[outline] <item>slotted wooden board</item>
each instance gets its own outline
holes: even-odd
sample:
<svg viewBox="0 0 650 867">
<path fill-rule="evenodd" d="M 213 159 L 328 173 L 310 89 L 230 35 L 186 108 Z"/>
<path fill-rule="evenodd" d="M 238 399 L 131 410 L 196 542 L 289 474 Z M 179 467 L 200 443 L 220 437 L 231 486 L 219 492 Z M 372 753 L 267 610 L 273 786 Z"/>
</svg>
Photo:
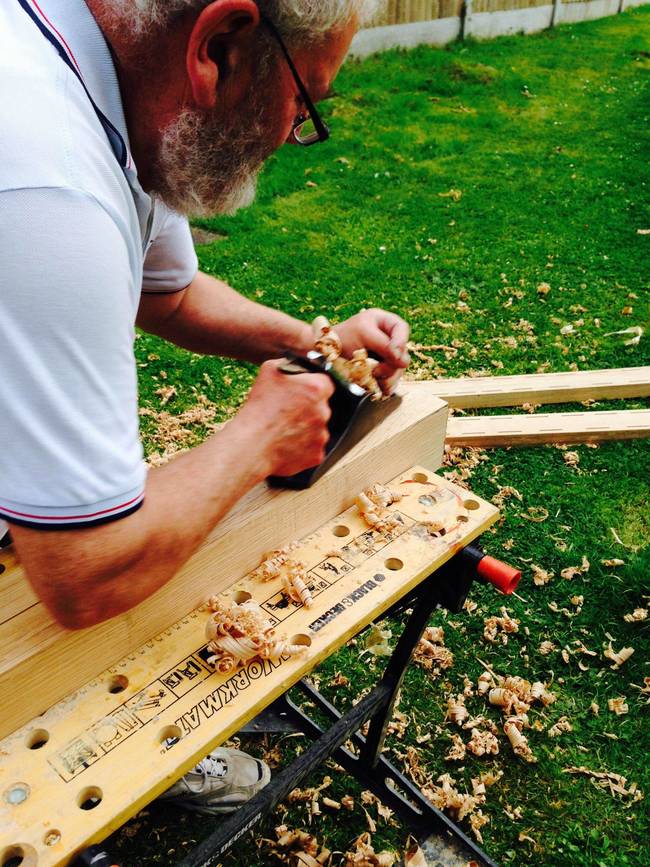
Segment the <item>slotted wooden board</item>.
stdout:
<svg viewBox="0 0 650 867">
<path fill-rule="evenodd" d="M 235 674 L 219 675 L 207 665 L 204 633 L 207 609 L 197 609 L 35 720 L 0 742 L 0 863 L 11 854 L 23 856 L 23 867 L 65 865 L 78 850 L 107 836 L 200 760 L 208 751 L 231 736 L 272 701 L 490 526 L 499 517 L 497 508 L 421 467 L 416 467 L 394 479 L 391 486 L 404 496 L 390 508 L 401 515 L 402 526 L 387 539 L 369 529 L 353 506 L 302 540 L 292 556 L 306 564 L 311 580 L 313 603 L 309 609 L 285 600 L 280 590 L 280 578 L 266 584 L 250 575 L 236 582 L 223 593 L 226 600 L 242 592 L 251 594 L 263 607 L 281 635 L 303 637 L 310 645 L 304 654 L 274 663 L 254 661 Z M 90 798 L 101 799 L 91 811 L 79 807 Z M 426 520 L 442 526 L 432 535 L 424 524 Z M 163 742 L 174 735 L 181 739 L 170 748 Z"/>
</svg>

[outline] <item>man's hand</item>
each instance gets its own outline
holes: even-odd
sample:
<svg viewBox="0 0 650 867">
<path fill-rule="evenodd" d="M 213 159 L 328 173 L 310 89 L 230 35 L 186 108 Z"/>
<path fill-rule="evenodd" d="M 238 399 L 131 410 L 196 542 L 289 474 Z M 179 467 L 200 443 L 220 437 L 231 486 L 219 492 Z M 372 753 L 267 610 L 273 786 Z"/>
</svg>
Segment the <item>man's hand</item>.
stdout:
<svg viewBox="0 0 650 867">
<path fill-rule="evenodd" d="M 380 309 L 364 310 L 335 327 L 336 332 L 343 342 L 343 354 L 349 358 L 355 349 L 363 348 L 380 359 L 381 363 L 375 370 L 374 374 L 385 393 L 391 393 L 410 362 L 407 346 L 410 330 L 408 324 L 397 315 Z"/>
<path fill-rule="evenodd" d="M 265 450 L 269 468 L 268 475 L 288 476 L 321 463 L 325 456 L 325 447 L 329 437 L 327 426 L 331 413 L 328 402 L 334 390 L 333 382 L 326 375 L 309 373 L 287 375 L 280 371 L 281 361 L 267 361 L 263 365 L 245 404 L 232 424 L 250 426 L 258 429 L 265 440 Z"/>
</svg>

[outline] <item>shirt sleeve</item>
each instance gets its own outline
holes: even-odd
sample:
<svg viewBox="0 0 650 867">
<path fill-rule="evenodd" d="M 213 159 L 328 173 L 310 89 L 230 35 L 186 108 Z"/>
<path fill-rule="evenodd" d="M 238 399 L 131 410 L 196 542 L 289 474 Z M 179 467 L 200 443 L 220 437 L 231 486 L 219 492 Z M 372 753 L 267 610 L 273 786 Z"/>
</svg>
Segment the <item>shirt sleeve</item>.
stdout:
<svg viewBox="0 0 650 867">
<path fill-rule="evenodd" d="M 58 529 L 96 524 L 128 515 L 142 503 L 146 472 L 139 437 L 137 403 L 137 379 L 133 348 L 139 291 L 128 246 L 118 224 L 94 198 L 76 190 L 52 188 L 0 192 L 0 405 L 0 519 L 29 526 Z"/>
<path fill-rule="evenodd" d="M 156 294 L 173 293 L 186 288 L 197 274 L 198 262 L 187 219 L 169 209 L 160 202 L 156 202 L 152 240 L 146 252 L 144 264 L 142 290 L 144 294 Z"/>
</svg>

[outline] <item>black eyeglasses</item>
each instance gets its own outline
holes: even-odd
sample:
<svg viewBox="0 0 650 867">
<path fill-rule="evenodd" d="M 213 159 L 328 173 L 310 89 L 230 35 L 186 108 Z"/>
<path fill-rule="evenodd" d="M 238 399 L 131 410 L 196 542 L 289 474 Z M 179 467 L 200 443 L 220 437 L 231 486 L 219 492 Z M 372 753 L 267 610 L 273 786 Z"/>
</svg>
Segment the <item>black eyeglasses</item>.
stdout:
<svg viewBox="0 0 650 867">
<path fill-rule="evenodd" d="M 304 84 L 301 79 L 279 32 L 273 23 L 266 16 L 260 15 L 261 19 L 278 43 L 287 62 L 306 109 L 306 113 L 302 113 L 296 117 L 292 130 L 292 134 L 294 142 L 303 146 L 309 146 L 319 142 L 325 142 L 330 136 L 330 131 L 318 112 Z"/>
</svg>

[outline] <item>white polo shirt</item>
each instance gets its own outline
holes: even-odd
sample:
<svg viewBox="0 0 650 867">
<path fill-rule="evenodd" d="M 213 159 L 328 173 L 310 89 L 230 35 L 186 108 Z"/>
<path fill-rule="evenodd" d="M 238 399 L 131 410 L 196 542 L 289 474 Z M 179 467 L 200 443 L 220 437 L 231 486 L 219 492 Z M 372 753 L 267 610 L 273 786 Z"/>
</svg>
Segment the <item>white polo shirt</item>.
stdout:
<svg viewBox="0 0 650 867">
<path fill-rule="evenodd" d="M 134 358 L 135 320 L 141 292 L 176 292 L 189 285 L 198 268 L 187 221 L 144 194 L 128 149 L 128 137 L 115 68 L 104 37 L 83 0 L 2 0 L 0 7 L 0 518 L 32 526 L 59 528 L 92 524 L 128 515 L 142 503 L 146 472 L 138 430 L 136 363 Z M 97 108 L 115 128 L 108 133 L 76 73 L 80 75 Z"/>
</svg>

